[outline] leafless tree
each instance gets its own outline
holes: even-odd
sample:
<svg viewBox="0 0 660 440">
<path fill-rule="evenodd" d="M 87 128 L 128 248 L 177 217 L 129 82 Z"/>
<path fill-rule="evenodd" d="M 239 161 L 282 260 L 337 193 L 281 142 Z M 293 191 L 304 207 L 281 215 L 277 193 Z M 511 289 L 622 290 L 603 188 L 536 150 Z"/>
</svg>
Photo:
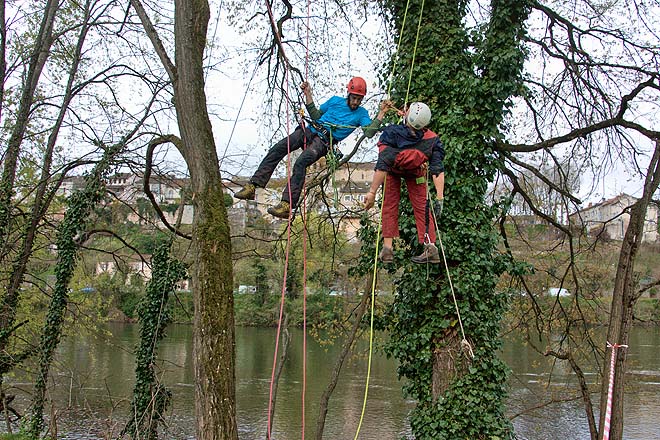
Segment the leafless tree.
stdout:
<svg viewBox="0 0 660 440">
<path fill-rule="evenodd" d="M 38 328 L 37 316 L 18 315 L 24 300 L 24 286 L 34 284 L 49 296 L 50 288 L 35 267 L 40 265 L 39 258 L 52 253 L 51 247 L 61 203 L 61 185 L 73 174 L 79 174 L 93 165 L 103 155 L 104 147 L 122 138 L 123 153 L 131 150 L 127 145 L 135 140 L 138 129 L 145 129 L 152 121 L 154 100 L 162 90 L 162 84 L 151 75 L 143 57 L 137 57 L 120 43 L 111 45 L 106 37 L 122 35 L 120 25 L 114 18 L 116 3 L 89 0 L 82 2 L 53 1 L 19 5 L 2 2 L 2 14 L 10 17 L 2 22 L 2 126 L 0 137 L 6 146 L 2 151 L 3 168 L 0 228 L 3 237 L 0 253 L 0 277 L 3 287 L 0 315 L 0 374 L 2 378 L 33 352 L 32 339 L 22 340 L 25 324 Z M 134 98 L 129 104 L 127 97 L 117 93 L 118 85 L 129 83 L 134 89 L 143 91 L 144 102 Z M 121 153 L 113 166 L 120 162 Z"/>
<path fill-rule="evenodd" d="M 532 175 L 545 187 L 542 191 L 558 202 L 563 212 L 574 212 L 580 209 L 581 200 L 602 188 L 604 179 L 610 181 L 613 168 L 624 168 L 645 183 L 641 198 L 630 210 L 631 220 L 621 248 L 615 279 L 609 321 L 608 342 L 625 345 L 632 323 L 632 308 L 640 294 L 634 283 L 635 258 L 640 245 L 642 224 L 649 201 L 658 188 L 657 175 L 658 140 L 660 133 L 656 116 L 660 86 L 660 59 L 658 19 L 660 8 L 657 3 L 630 1 L 611 3 L 589 2 L 545 2 L 531 1 L 532 17 L 537 25 L 528 29 L 527 44 L 529 54 L 527 79 L 528 95 L 518 103 L 505 128 L 506 141 L 497 142 L 497 148 L 505 162 L 503 173 L 512 189 L 512 195 L 523 199 L 527 209 L 561 231 L 565 245 L 557 246 L 558 250 L 569 250 L 568 258 L 556 265 L 558 281 L 576 290 L 570 312 L 557 303 L 553 313 L 542 312 L 533 296 L 528 299 L 534 303 L 530 309 L 537 317 L 533 333 L 561 330 L 560 341 L 547 351 L 539 346 L 539 352 L 569 360 L 574 371 L 580 376 L 580 365 L 589 359 L 601 372 L 600 429 L 594 419 L 589 387 L 584 383 L 580 390 L 585 403 L 592 440 L 602 437 L 609 367 L 605 354 L 605 341 L 594 337 L 587 325 L 589 306 L 581 305 L 580 298 L 591 297 L 581 272 L 580 256 L 586 251 L 584 239 L 577 230 L 571 228 L 530 189 L 524 176 Z M 621 350 L 617 356 L 611 438 L 620 439 L 622 435 L 623 391 L 626 353 Z M 573 184 L 576 174 L 582 176 L 580 192 Z M 556 325 L 549 323 L 558 318 Z"/>
</svg>

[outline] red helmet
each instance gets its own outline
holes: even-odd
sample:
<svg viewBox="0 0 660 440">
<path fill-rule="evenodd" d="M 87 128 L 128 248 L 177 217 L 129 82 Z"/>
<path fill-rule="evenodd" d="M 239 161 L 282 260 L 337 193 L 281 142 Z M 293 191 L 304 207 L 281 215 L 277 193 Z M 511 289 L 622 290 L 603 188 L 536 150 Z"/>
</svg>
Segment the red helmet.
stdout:
<svg viewBox="0 0 660 440">
<path fill-rule="evenodd" d="M 359 77 L 354 77 L 348 82 L 347 89 L 347 93 L 361 96 L 365 96 L 367 91 L 367 86 L 366 82 L 363 78 Z"/>
</svg>

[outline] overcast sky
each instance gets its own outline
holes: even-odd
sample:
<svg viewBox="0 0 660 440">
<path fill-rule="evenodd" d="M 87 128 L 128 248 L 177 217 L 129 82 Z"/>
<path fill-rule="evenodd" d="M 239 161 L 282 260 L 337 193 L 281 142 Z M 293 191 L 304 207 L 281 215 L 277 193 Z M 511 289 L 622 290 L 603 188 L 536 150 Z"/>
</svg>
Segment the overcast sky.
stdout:
<svg viewBox="0 0 660 440">
<path fill-rule="evenodd" d="M 272 143 L 286 135 L 288 122 L 288 131 L 292 131 L 295 124 L 295 108 L 289 108 L 289 115 L 280 114 L 283 125 L 278 131 L 273 125 L 274 115 L 263 112 L 267 107 L 264 101 L 267 94 L 265 80 L 266 70 L 264 66 L 259 67 L 253 77 L 257 53 L 246 48 L 263 38 L 267 23 L 264 16 L 259 17 L 261 28 L 246 34 L 239 33 L 235 26 L 227 24 L 226 11 L 222 11 L 217 27 L 216 17 L 212 16 L 208 38 L 214 38 L 218 45 L 211 50 L 211 60 L 222 56 L 224 60 L 218 69 L 209 73 L 207 85 L 208 102 L 219 156 L 223 158 L 222 169 L 225 174 L 246 176 L 252 173 Z M 334 65 L 309 65 L 309 79 L 312 84 L 317 105 L 333 95 L 345 96 L 345 83 L 353 75 L 364 76 L 370 87 L 366 107 L 374 115 L 383 92 L 377 89 L 377 69 L 389 55 L 387 51 L 368 53 L 363 50 L 360 43 L 356 43 L 357 38 L 345 36 L 334 46 L 348 71 L 339 69 Z M 624 192 L 637 196 L 641 195 L 642 181 L 631 167 L 615 159 L 616 165 L 607 176 L 596 181 L 593 187 L 595 191 L 588 195 L 584 192 L 592 187 L 584 182 L 581 196 L 587 201 L 594 201 Z M 377 21 L 361 25 L 365 38 L 376 42 L 383 34 Z M 374 140 L 363 144 L 358 160 L 372 160 L 376 157 Z M 299 83 L 291 79 L 288 93 L 297 94 Z M 351 151 L 354 141 L 346 140 L 340 147 L 345 152 Z M 638 118 L 655 118 L 655 112 L 645 112 L 642 107 Z M 528 68 L 534 68 L 534 60 L 528 60 Z M 305 68 L 305 64 L 295 64 L 300 70 Z M 648 150 L 651 146 L 641 144 L 641 148 Z M 642 158 L 640 166 L 647 166 Z M 587 180 L 592 177 L 585 174 L 583 178 Z M 310 47 L 309 51 L 316 51 L 316 47 Z M 544 66 L 549 72 L 552 67 Z"/>
</svg>

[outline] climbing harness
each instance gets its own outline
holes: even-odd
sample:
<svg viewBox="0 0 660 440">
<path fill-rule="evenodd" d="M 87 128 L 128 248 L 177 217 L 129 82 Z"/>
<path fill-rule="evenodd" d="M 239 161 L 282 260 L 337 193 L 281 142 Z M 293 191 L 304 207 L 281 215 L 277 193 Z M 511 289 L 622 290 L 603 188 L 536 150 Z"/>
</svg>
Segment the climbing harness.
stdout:
<svg viewBox="0 0 660 440">
<path fill-rule="evenodd" d="M 334 207 L 337 208 L 339 201 L 339 194 L 337 186 L 335 183 L 335 172 L 339 167 L 343 154 L 339 148 L 334 143 L 332 133 L 332 128 L 337 128 L 338 126 L 334 124 L 330 127 L 304 115 L 305 114 L 301 108 L 301 126 L 305 121 L 316 130 L 316 135 L 328 145 L 328 151 L 326 154 L 326 163 L 330 171 L 331 186 L 333 189 L 333 195 Z"/>
</svg>

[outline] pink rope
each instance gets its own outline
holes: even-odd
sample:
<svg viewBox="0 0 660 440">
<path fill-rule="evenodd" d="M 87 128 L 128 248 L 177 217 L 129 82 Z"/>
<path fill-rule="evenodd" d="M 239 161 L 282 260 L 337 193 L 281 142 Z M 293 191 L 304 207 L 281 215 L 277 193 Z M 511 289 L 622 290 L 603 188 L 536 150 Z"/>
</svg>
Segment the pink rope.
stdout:
<svg viewBox="0 0 660 440">
<path fill-rule="evenodd" d="M 306 396 L 306 374 L 307 364 L 306 360 L 307 344 L 306 292 L 307 292 L 306 284 L 307 276 L 307 245 L 306 236 L 307 230 L 306 223 L 307 217 L 306 212 L 306 197 L 303 201 L 303 211 L 302 213 L 303 227 L 302 235 L 303 239 L 303 339 L 302 374 L 301 409 L 302 413 L 301 440 L 305 440 L 305 432 L 306 408 L 305 404 Z M 305 61 L 305 81 L 308 80 L 309 34 L 310 0 L 307 1 L 307 39 Z M 304 140 L 304 149 L 306 149 L 307 139 L 305 135 Z"/>
<path fill-rule="evenodd" d="M 303 245 L 303 349 L 302 364 L 303 362 L 302 371 L 302 390 L 301 394 L 302 406 L 302 428 L 301 439 L 305 440 L 305 418 L 306 410 L 305 412 L 306 380 L 306 369 L 307 333 L 306 304 L 306 290 L 307 266 L 306 262 L 307 256 L 307 245 L 306 234 L 307 230 L 306 223 L 307 218 L 305 206 L 307 201 L 303 200 L 303 211 L 302 215 L 303 221 L 303 229 L 302 233 Z"/>
<path fill-rule="evenodd" d="M 271 415 L 272 409 L 273 389 L 279 349 L 279 341 L 281 334 L 286 288 L 291 241 L 292 212 L 294 208 L 289 202 L 289 212 L 287 228 L 287 239 L 285 263 L 277 331 L 271 376 L 269 395 L 267 436 L 267 440 L 271 440 L 272 436 L 271 429 L 272 422 Z M 303 357 L 302 390 L 302 440 L 305 438 L 306 363 L 307 341 L 306 298 L 307 255 L 306 230 L 305 202 L 303 198 L 303 304 Z M 289 102 L 289 95 L 288 91 L 289 75 L 288 62 L 280 36 L 276 31 L 277 28 L 270 3 L 266 0 L 269 17 L 277 43 L 285 62 L 285 82 L 288 86 L 285 91 L 287 120 L 287 133 L 290 133 Z M 310 0 L 307 2 L 307 36 L 305 74 L 307 80 L 308 73 Z M 290 142 L 287 137 L 287 183 L 289 194 L 291 194 L 291 179 Z M 306 136 L 305 139 L 303 149 L 306 149 Z"/>
<path fill-rule="evenodd" d="M 271 440 L 272 436 L 272 417 L 271 419 L 272 408 L 273 390 L 281 332 L 285 300 L 289 258 L 291 243 L 291 206 L 289 206 L 289 212 L 287 228 L 287 240 L 285 262 L 283 277 L 278 323 L 273 360 L 269 392 L 267 423 L 267 440 Z M 290 148 L 290 141 L 287 137 L 287 182 L 289 193 L 291 193 L 291 183 L 290 179 L 291 173 Z M 285 67 L 285 81 L 287 88 L 284 92 L 286 96 L 287 132 L 289 134 L 289 114 L 290 112 L 288 94 L 288 76 L 289 71 Z M 269 2 L 266 0 L 269 15 L 274 31 L 276 28 L 271 7 Z M 281 42 L 278 34 L 275 32 L 278 43 L 281 48 Z"/>
<path fill-rule="evenodd" d="M 627 348 L 627 345 L 613 344 L 607 341 L 607 346 L 611 348 L 611 356 L 609 376 L 608 391 L 606 410 L 603 428 L 603 433 L 602 440 L 609 440 L 611 421 L 611 417 L 613 393 L 613 388 L 615 376 L 615 366 L 617 355 L 617 348 Z"/>
<path fill-rule="evenodd" d="M 271 417 L 272 406 L 273 388 L 277 363 L 277 359 L 279 348 L 279 343 L 283 318 L 283 312 L 285 303 L 286 287 L 290 249 L 291 245 L 291 222 L 292 218 L 291 213 L 291 208 L 290 206 L 287 228 L 287 240 L 285 261 L 281 294 L 280 306 L 275 346 L 269 393 L 267 439 L 271 440 L 271 426 L 272 422 Z M 290 153 L 290 144 L 287 143 L 288 152 L 287 157 L 287 175 L 289 191 L 290 194 L 290 170 L 291 166 L 289 157 Z M 287 100 L 287 107 L 286 111 L 287 115 L 287 133 L 289 129 L 289 125 L 288 116 L 289 112 L 288 99 Z M 287 78 L 288 76 L 288 69 L 287 71 Z"/>
</svg>

